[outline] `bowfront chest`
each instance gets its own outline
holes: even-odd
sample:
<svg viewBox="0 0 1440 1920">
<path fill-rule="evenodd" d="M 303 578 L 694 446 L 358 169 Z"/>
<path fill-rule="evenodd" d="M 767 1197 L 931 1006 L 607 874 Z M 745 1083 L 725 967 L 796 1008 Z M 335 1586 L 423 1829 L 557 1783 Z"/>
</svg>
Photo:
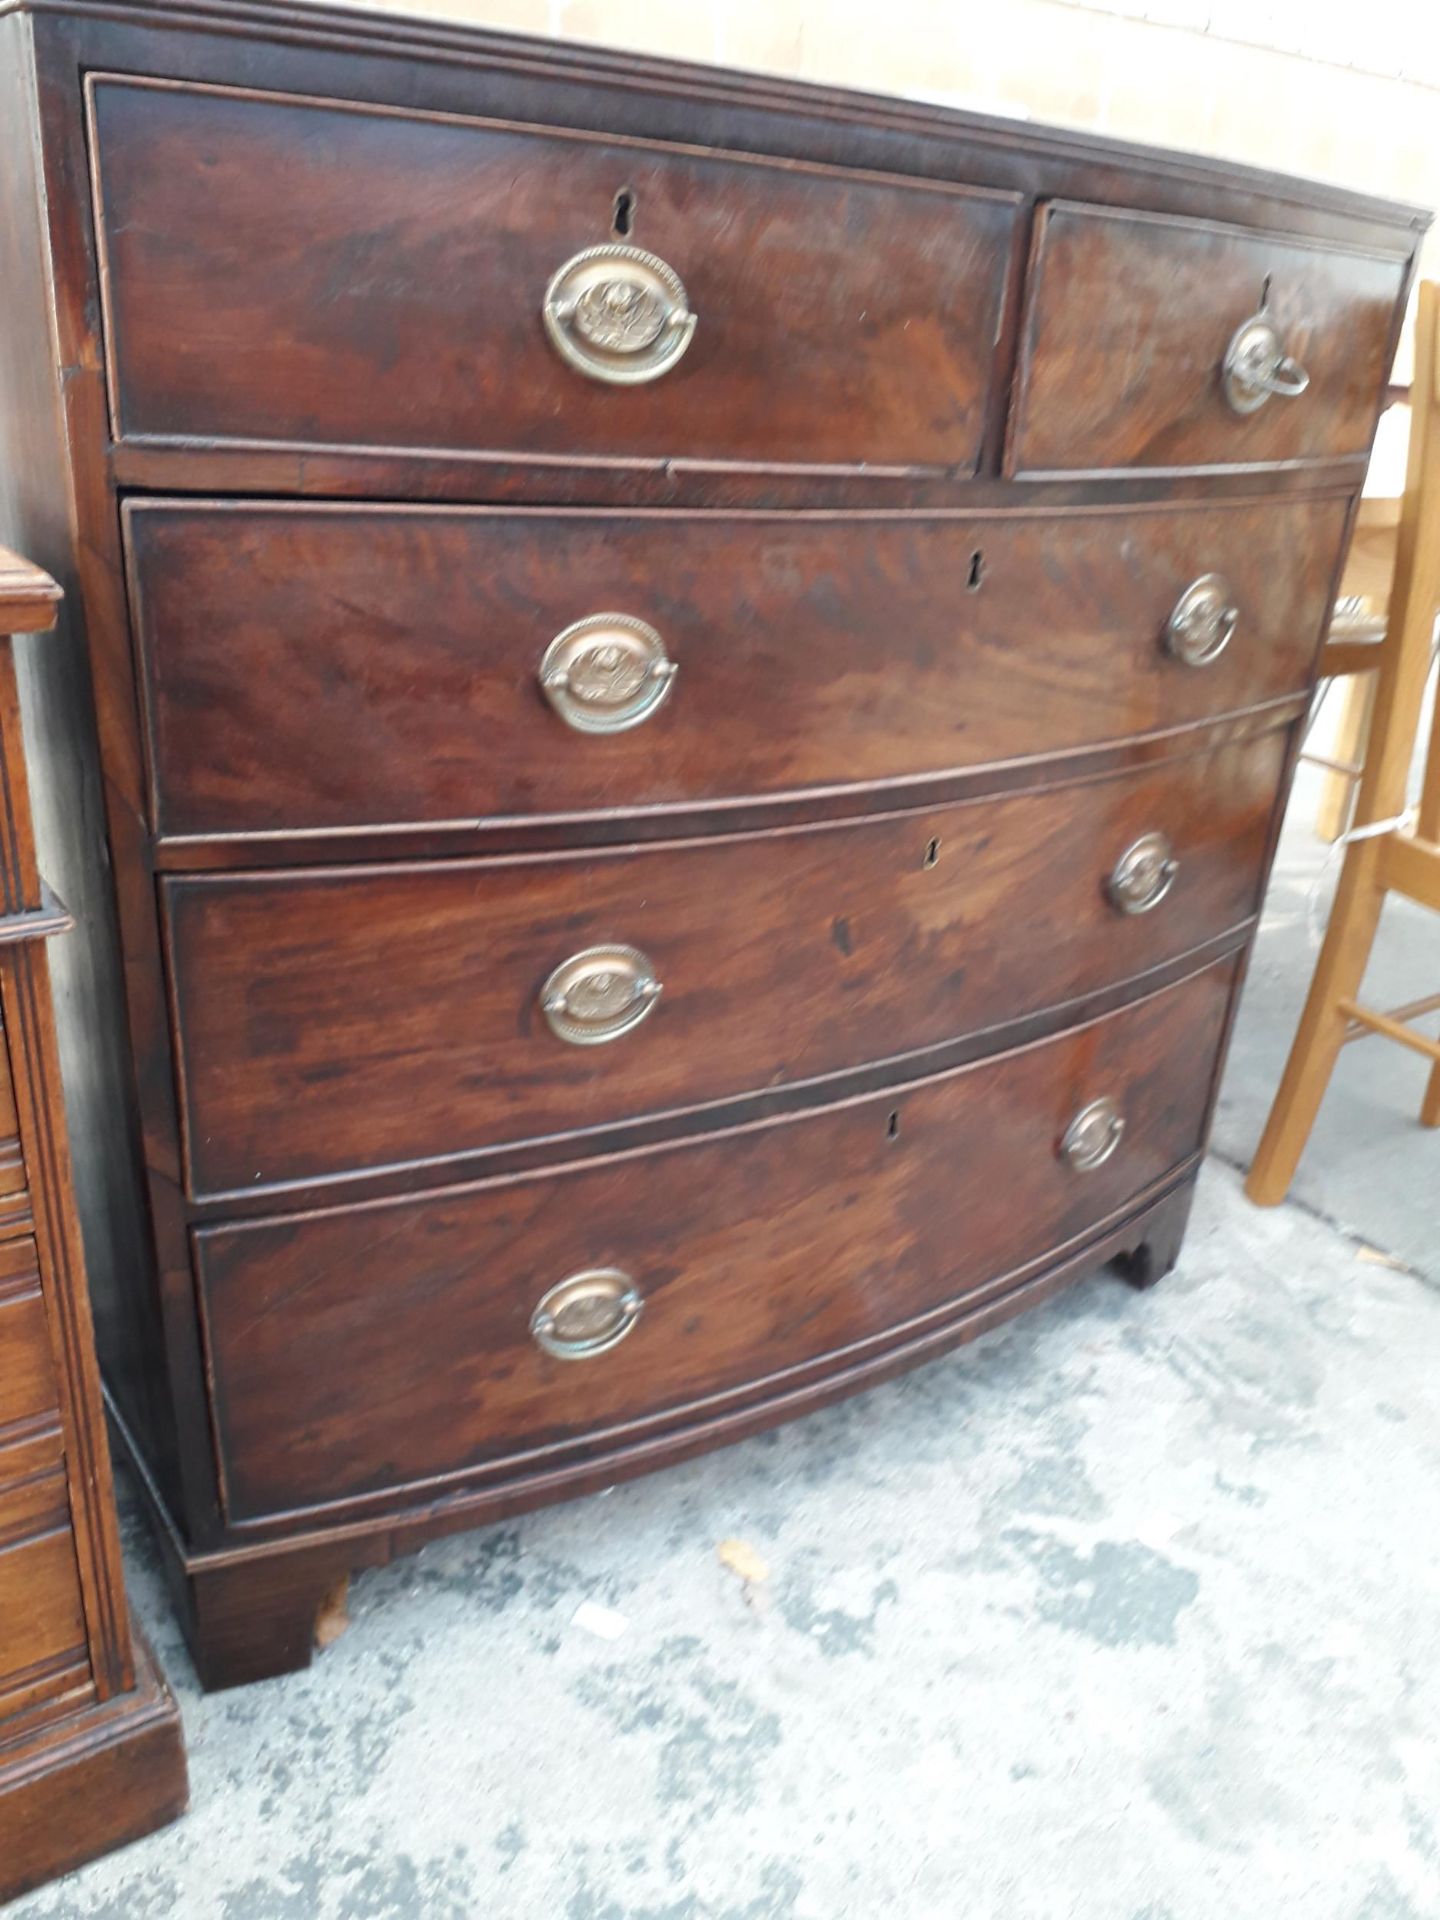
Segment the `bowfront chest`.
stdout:
<svg viewBox="0 0 1440 1920">
<path fill-rule="evenodd" d="M 1334 189 L 926 107 L 468 31 L 228 0 L 69 2 L 5 16 L 10 535 L 66 581 L 71 626 L 27 672 L 51 864 L 84 923 L 65 993 L 67 1062 L 111 1401 L 159 1512 L 202 1675 L 220 1685 L 303 1664 L 319 1599 L 348 1571 L 434 1536 L 672 1460 L 816 1405 L 968 1338 L 1108 1261 L 1144 1284 L 1175 1260 L 1298 738 L 1426 218 Z"/>
</svg>

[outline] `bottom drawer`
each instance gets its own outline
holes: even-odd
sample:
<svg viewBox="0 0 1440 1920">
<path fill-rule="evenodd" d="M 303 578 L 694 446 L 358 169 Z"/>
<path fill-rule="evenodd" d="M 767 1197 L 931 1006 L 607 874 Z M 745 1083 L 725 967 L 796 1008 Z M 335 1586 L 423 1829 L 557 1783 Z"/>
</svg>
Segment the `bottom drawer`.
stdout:
<svg viewBox="0 0 1440 1920">
<path fill-rule="evenodd" d="M 1198 1150 L 1236 964 L 1227 960 L 1109 1016 L 1024 1048 L 892 1091 L 685 1142 L 407 1199 L 197 1231 L 196 1242 L 227 1512 L 233 1520 L 348 1498 L 569 1447 L 589 1452 L 721 1396 L 762 1398 L 776 1376 L 886 1337 L 1096 1228 Z M 1100 1113 L 1082 1141 L 1099 1163 L 1081 1168 L 1063 1151 L 1069 1127 L 1092 1103 L 1109 1100 L 1123 1128 L 1117 1141 Z"/>
</svg>

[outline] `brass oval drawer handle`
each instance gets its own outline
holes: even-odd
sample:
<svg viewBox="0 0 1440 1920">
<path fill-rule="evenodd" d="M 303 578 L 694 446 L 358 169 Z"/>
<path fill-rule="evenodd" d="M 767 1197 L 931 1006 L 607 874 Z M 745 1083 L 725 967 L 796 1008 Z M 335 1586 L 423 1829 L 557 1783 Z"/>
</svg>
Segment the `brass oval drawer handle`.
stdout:
<svg viewBox="0 0 1440 1920">
<path fill-rule="evenodd" d="M 1179 866 L 1168 837 L 1162 832 L 1152 831 L 1141 836 L 1121 854 L 1107 881 L 1108 898 L 1117 910 L 1128 915 L 1143 914 L 1158 906 L 1167 896 L 1178 874 Z"/>
<path fill-rule="evenodd" d="M 1231 339 L 1221 368 L 1225 396 L 1232 409 L 1243 416 L 1255 412 L 1272 397 L 1299 398 L 1309 387 L 1309 375 L 1299 362 L 1286 354 L 1279 333 L 1270 319 L 1261 312 L 1244 321 Z"/>
<path fill-rule="evenodd" d="M 1234 603 L 1229 585 L 1221 574 L 1212 572 L 1200 576 L 1185 589 L 1171 613 L 1165 632 L 1165 649 L 1183 664 L 1194 667 L 1211 664 L 1223 653 L 1233 637 L 1239 618 L 1239 609 Z"/>
<path fill-rule="evenodd" d="M 598 945 L 575 954 L 555 968 L 541 989 L 540 1006 L 551 1029 L 563 1041 L 577 1046 L 607 1043 L 632 1030 L 651 1013 L 663 990 L 649 960 L 639 950 L 623 945 Z"/>
<path fill-rule="evenodd" d="M 630 1277 L 619 1269 L 588 1269 L 572 1274 L 551 1287 L 536 1306 L 530 1321 L 530 1334 L 543 1350 L 562 1361 L 592 1358 L 612 1349 L 632 1331 L 643 1311 L 644 1299 Z"/>
<path fill-rule="evenodd" d="M 539 668 L 540 687 L 555 712 L 572 728 L 585 733 L 616 733 L 635 727 L 652 715 L 665 701 L 677 673 L 677 665 L 668 658 L 660 633 L 641 619 L 618 613 L 597 613 L 571 624 L 548 644 Z"/>
<path fill-rule="evenodd" d="M 673 268 L 657 256 L 631 246 L 609 244 L 586 249 L 561 266 L 547 286 L 542 312 L 548 338 L 566 364 L 587 377 L 608 384 L 635 385 L 655 380 L 675 366 L 690 344 L 697 322 L 683 284 Z"/>
<path fill-rule="evenodd" d="M 1119 1147 L 1126 1128 L 1126 1122 L 1116 1099 L 1106 1096 L 1092 1101 L 1074 1116 L 1061 1139 L 1059 1153 L 1072 1169 L 1082 1172 L 1094 1170 L 1109 1160 Z"/>
</svg>

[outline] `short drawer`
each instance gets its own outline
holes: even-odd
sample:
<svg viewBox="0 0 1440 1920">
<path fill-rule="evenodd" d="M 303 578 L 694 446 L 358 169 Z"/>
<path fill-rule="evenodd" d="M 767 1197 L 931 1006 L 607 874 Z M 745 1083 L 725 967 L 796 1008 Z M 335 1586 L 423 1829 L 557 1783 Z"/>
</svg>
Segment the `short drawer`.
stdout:
<svg viewBox="0 0 1440 1920">
<path fill-rule="evenodd" d="M 156 825 L 168 836 L 336 829 L 391 823 L 487 823 L 689 807 L 844 790 L 1080 749 L 1247 708 L 1308 686 L 1345 524 L 1341 498 L 1194 508 L 928 516 L 639 514 L 131 502 L 124 515 L 148 713 Z M 1212 627 L 1187 628 L 1197 665 L 1176 655 L 1170 621 L 1199 580 Z M 570 690 L 545 693 L 557 645 Z M 665 684 L 645 680 L 646 662 L 676 670 Z"/>
<path fill-rule="evenodd" d="M 588 854 L 170 880 L 165 887 L 175 986 L 187 1161 L 193 1190 L 202 1196 L 560 1136 L 834 1073 L 974 1034 L 1143 974 L 1242 924 L 1255 911 L 1287 736 L 1278 730 L 1246 744 L 1178 760 L 1146 773 L 856 823 Z M 1135 912 L 1116 899 L 1116 876 L 1138 845 L 1139 878 Z"/>
<path fill-rule="evenodd" d="M 1038 216 L 1008 461 L 1015 475 L 1123 469 L 1185 469 L 1364 456 L 1373 437 L 1392 348 L 1391 329 L 1408 262 L 1401 257 L 1350 251 L 1207 222 L 1054 202 Z"/>
<path fill-rule="evenodd" d="M 0 1245 L 0 1446 L 5 1442 L 8 1429 L 18 1428 L 57 1410 L 57 1388 L 49 1330 L 43 1298 L 39 1289 L 39 1274 L 35 1243 L 28 1238 Z"/>
<path fill-rule="evenodd" d="M 1234 972 L 1229 963 L 1061 1037 L 896 1091 L 680 1145 L 409 1200 L 200 1231 L 198 1261 L 226 1503 L 237 1519 L 583 1446 L 589 1456 L 655 1422 L 794 1383 L 797 1370 L 840 1363 L 1084 1237 L 1198 1151 Z"/>
<path fill-rule="evenodd" d="M 17 1293 L 0 1292 L 0 1445 L 4 1442 L 8 1428 L 21 1426 L 56 1411 L 57 1391 L 43 1298 L 37 1290 Z"/>
<path fill-rule="evenodd" d="M 61 1666 L 78 1664 L 87 1658 L 87 1641 L 79 1574 L 63 1473 L 57 1472 L 42 1481 L 0 1493 L 0 1704 L 7 1694 Z"/>
<path fill-rule="evenodd" d="M 19 1115 L 15 1110 L 15 1085 L 10 1068 L 10 1047 L 4 1033 L 0 1033 L 0 1223 L 27 1208 L 27 1191 L 29 1176 L 25 1170 L 25 1151 L 19 1138 Z M 4 1275 L 0 1274 L 0 1288 L 4 1288 Z"/>
<path fill-rule="evenodd" d="M 991 413 L 997 340 L 1021 204 L 1015 195 L 657 143 L 315 99 L 100 76 L 89 83 L 117 435 L 129 439 L 190 437 L 549 461 L 601 460 L 974 471 Z"/>
</svg>

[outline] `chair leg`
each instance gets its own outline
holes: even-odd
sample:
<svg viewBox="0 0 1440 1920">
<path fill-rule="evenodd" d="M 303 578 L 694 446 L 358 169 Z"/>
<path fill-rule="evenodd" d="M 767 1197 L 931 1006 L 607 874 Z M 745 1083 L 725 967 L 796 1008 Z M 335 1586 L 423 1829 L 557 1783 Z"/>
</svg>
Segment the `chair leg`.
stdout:
<svg viewBox="0 0 1440 1920">
<path fill-rule="evenodd" d="M 1440 1063 L 1432 1068 L 1420 1112 L 1420 1121 L 1422 1125 L 1431 1128 L 1440 1128 Z"/>
<path fill-rule="evenodd" d="M 1384 890 L 1378 883 L 1377 839 L 1352 843 L 1348 849 L 1327 931 L 1289 1058 L 1244 1188 L 1252 1202 L 1263 1207 L 1279 1204 L 1287 1193 L 1344 1040 L 1347 1019 L 1336 1003 L 1358 993 L 1373 944 L 1384 899 Z"/>
<path fill-rule="evenodd" d="M 1340 689 L 1341 706 L 1331 755 L 1337 761 L 1358 767 L 1363 764 L 1375 703 L 1378 677 L 1373 672 L 1346 677 Z M 1358 777 L 1326 769 L 1323 775 L 1316 817 L 1316 833 L 1321 840 L 1334 844 L 1348 828 Z"/>
</svg>

